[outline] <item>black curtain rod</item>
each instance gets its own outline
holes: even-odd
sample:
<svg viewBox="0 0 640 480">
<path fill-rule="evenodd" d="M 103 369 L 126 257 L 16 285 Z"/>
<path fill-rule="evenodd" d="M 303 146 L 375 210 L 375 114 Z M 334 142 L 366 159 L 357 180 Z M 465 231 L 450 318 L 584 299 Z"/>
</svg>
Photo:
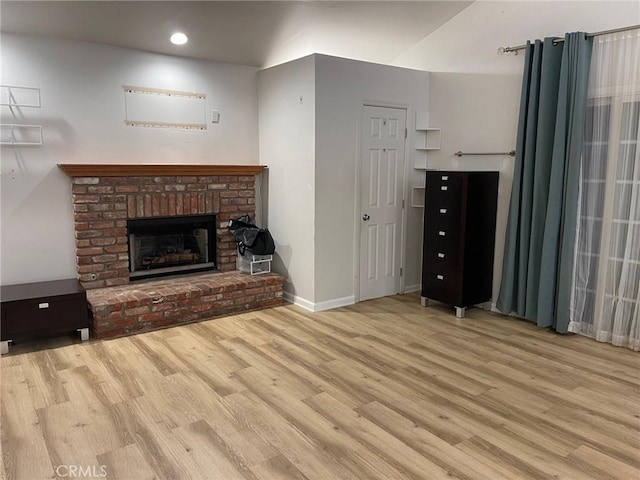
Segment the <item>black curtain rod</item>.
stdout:
<svg viewBox="0 0 640 480">
<path fill-rule="evenodd" d="M 592 37 L 631 30 L 640 29 L 640 24 L 631 26 L 591 33 L 586 34 L 587 37 Z M 512 52 L 516 52 L 525 49 L 527 45 L 520 45 L 513 47 L 502 47 L 498 48 L 498 53 L 503 54 Z M 555 43 L 560 43 L 564 41 L 564 37 L 560 37 L 554 40 Z"/>
</svg>

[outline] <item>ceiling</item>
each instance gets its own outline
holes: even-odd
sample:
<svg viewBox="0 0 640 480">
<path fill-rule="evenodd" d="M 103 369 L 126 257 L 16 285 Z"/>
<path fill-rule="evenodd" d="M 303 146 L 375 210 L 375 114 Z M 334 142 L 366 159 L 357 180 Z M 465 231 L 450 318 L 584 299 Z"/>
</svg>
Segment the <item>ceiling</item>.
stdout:
<svg viewBox="0 0 640 480">
<path fill-rule="evenodd" d="M 154 52 L 259 67 L 268 67 L 313 53 L 321 53 L 372 62 L 389 64 L 474 2 L 468 1 L 197 1 L 68 1 L 4 1 L 0 2 L 0 26 L 2 31 L 56 37 L 137 49 Z M 186 45 L 174 46 L 169 41 L 170 33 L 182 30 L 190 39 Z"/>
</svg>

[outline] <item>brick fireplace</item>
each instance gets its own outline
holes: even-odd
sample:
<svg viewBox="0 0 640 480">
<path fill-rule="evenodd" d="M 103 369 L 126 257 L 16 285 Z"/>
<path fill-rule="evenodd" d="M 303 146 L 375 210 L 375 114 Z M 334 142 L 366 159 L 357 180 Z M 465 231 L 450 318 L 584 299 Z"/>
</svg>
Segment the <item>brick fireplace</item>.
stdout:
<svg viewBox="0 0 640 480">
<path fill-rule="evenodd" d="M 94 319 L 92 332 L 98 337 L 114 336 L 246 310 L 282 304 L 282 276 L 273 274 L 248 279 L 236 272 L 236 242 L 227 230 L 228 220 L 247 214 L 253 218 L 255 214 L 255 179 L 264 166 L 212 165 L 181 165 L 63 164 L 58 166 L 72 179 L 72 189 L 78 278 L 86 289 Z M 215 215 L 216 273 L 193 276 L 196 286 L 186 277 L 179 277 L 173 282 L 169 279 L 154 283 L 145 280 L 131 284 L 127 224 L 133 220 L 191 215 Z M 164 295 L 168 287 L 171 294 Z M 195 292 L 208 292 L 198 296 Z"/>
<path fill-rule="evenodd" d="M 227 228 L 228 220 L 247 214 L 253 218 L 255 214 L 255 176 L 263 170 L 264 166 L 168 165 L 118 165 L 64 164 L 59 166 L 72 178 L 72 187 L 78 276 L 86 289 L 122 285 L 129 282 L 129 264 L 127 230 L 127 220 L 182 215 L 217 214 L 217 270 L 222 271 L 235 270 L 236 243 Z"/>
</svg>

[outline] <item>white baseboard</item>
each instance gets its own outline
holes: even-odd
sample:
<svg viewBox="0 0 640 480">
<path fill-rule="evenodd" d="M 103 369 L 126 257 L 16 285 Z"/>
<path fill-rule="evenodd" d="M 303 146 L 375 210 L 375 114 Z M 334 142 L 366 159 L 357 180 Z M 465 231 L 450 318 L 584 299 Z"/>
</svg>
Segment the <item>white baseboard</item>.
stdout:
<svg viewBox="0 0 640 480">
<path fill-rule="evenodd" d="M 285 291 L 283 293 L 283 297 L 285 301 L 289 302 L 313 312 L 313 308 L 314 304 L 311 302 L 301 297 L 293 295 L 292 293 Z"/>
<path fill-rule="evenodd" d="M 355 296 L 346 296 L 348 297 L 337 298 L 329 300 L 316 303 L 314 311 L 318 312 L 351 305 L 355 304 Z"/>
<path fill-rule="evenodd" d="M 356 302 L 354 296 L 343 297 L 315 303 L 298 296 L 294 295 L 286 291 L 283 294 L 284 300 L 306 309 L 312 312 L 317 312 L 324 311 L 344 306 L 352 305 Z"/>
<path fill-rule="evenodd" d="M 406 285 L 404 289 L 404 292 L 405 294 L 415 292 L 417 291 L 421 291 L 421 284 L 415 284 L 413 285 Z"/>
</svg>

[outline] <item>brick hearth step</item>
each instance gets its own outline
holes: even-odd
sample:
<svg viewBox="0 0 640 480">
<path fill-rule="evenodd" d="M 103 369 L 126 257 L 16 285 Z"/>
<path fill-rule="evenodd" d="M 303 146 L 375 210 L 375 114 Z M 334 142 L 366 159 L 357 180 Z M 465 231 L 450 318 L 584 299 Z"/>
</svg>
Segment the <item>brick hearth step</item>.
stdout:
<svg viewBox="0 0 640 480">
<path fill-rule="evenodd" d="M 106 338 L 137 333 L 236 313 L 282 305 L 284 276 L 272 273 L 253 276 L 235 271 L 202 274 L 133 283 L 125 285 L 87 290 L 87 297 L 92 315 L 91 323 L 92 337 L 97 338 Z"/>
</svg>

